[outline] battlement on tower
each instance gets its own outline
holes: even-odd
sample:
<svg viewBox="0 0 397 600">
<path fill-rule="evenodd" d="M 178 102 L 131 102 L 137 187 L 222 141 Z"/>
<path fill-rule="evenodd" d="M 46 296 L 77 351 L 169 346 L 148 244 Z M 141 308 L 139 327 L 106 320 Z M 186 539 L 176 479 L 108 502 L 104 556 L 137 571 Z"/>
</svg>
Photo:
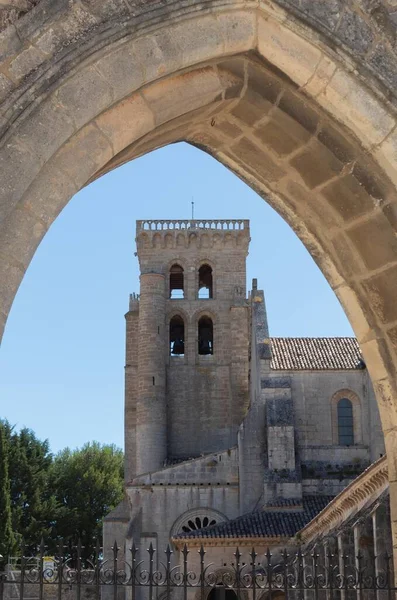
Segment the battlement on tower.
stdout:
<svg viewBox="0 0 397 600">
<path fill-rule="evenodd" d="M 191 248 L 214 248 L 218 250 L 225 248 L 229 250 L 235 249 L 247 253 L 250 237 L 249 220 L 243 219 L 211 220 L 141 220 L 136 222 L 136 240 L 138 253 L 143 250 L 158 249 Z"/>
</svg>

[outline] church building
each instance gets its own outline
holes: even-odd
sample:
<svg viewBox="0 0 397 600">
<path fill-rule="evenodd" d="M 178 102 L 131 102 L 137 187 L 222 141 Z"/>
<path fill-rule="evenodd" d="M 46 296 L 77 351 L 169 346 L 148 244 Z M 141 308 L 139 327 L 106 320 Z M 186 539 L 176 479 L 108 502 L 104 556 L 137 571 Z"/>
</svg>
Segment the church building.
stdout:
<svg viewBox="0 0 397 600">
<path fill-rule="evenodd" d="M 125 406 L 125 500 L 105 519 L 104 534 L 108 546 L 116 539 L 120 547 L 153 545 L 160 557 L 169 542 L 176 554 L 185 543 L 201 543 L 213 549 L 213 561 L 221 567 L 231 563 L 236 545 L 251 547 L 256 539 L 259 545 L 279 547 L 291 540 L 348 485 L 384 453 L 383 435 L 373 389 L 356 338 L 285 338 L 269 337 L 264 293 L 253 279 L 250 293 L 246 293 L 246 262 L 250 239 L 249 220 L 223 220 L 138 221 L 136 227 L 137 254 L 140 267 L 140 292 L 131 296 L 126 319 Z"/>
</svg>

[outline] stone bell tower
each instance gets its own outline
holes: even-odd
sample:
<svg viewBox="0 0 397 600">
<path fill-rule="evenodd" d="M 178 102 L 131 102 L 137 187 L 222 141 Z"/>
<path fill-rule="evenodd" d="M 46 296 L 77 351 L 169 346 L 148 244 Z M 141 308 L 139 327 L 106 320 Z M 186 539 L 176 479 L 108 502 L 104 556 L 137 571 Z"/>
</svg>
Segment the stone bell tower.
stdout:
<svg viewBox="0 0 397 600">
<path fill-rule="evenodd" d="M 136 233 L 137 253 L 140 266 L 140 294 L 131 298 L 126 320 L 125 446 L 126 450 L 126 482 L 143 473 L 158 471 L 166 464 L 229 448 L 237 444 L 237 432 L 249 402 L 248 382 L 249 362 L 249 309 L 246 297 L 246 260 L 250 235 L 247 220 L 204 221 L 194 220 L 166 221 L 137 221 Z"/>
</svg>

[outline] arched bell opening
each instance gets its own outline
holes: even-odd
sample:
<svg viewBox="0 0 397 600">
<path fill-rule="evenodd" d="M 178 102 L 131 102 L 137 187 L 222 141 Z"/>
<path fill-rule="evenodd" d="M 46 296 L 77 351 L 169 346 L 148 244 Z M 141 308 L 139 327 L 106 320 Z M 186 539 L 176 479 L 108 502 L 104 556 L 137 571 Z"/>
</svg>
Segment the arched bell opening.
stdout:
<svg viewBox="0 0 397 600">
<path fill-rule="evenodd" d="M 170 270 L 170 277 L 169 281 L 170 289 L 170 299 L 184 299 L 184 270 L 179 264 L 174 264 Z"/>
<path fill-rule="evenodd" d="M 209 299 L 213 298 L 213 281 L 212 268 L 207 264 L 205 264 L 200 267 L 198 275 L 198 299 Z"/>
<path fill-rule="evenodd" d="M 210 317 L 204 316 L 199 319 L 198 325 L 198 351 L 199 355 L 213 355 L 213 323 Z"/>
<path fill-rule="evenodd" d="M 185 352 L 185 342 L 184 323 L 183 318 L 176 314 L 170 321 L 170 330 L 169 334 L 170 344 L 170 356 L 184 356 Z"/>
</svg>

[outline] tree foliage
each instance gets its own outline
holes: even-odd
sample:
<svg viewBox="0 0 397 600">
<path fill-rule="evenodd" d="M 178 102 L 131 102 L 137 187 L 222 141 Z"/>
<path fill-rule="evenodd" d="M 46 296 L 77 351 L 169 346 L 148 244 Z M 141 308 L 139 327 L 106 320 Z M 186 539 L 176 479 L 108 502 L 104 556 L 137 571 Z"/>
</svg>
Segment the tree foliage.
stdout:
<svg viewBox="0 0 397 600">
<path fill-rule="evenodd" d="M 17 433 L 7 421 L 0 421 L 0 554 L 6 555 L 16 551 L 17 546 L 24 540 L 27 553 L 35 553 L 43 537 L 49 551 L 53 551 L 60 536 L 68 543 L 74 543 L 80 536 L 87 553 L 92 549 L 95 537 L 101 538 L 102 520 L 123 498 L 123 452 L 112 445 L 102 445 L 96 442 L 86 444 L 83 448 L 75 450 L 65 449 L 54 457 L 50 451 L 48 441 L 40 441 L 31 429 L 24 428 Z"/>
<path fill-rule="evenodd" d="M 10 484 L 8 462 L 9 448 L 6 428 L 0 421 L 0 555 L 7 556 L 13 549 L 15 544 L 15 540 L 12 528 L 12 518 L 10 492 Z"/>
<path fill-rule="evenodd" d="M 54 526 L 54 534 L 67 540 L 71 540 L 77 536 L 81 538 L 83 546 L 87 549 L 91 547 L 95 538 L 101 537 L 102 523 L 104 516 L 110 512 L 123 498 L 123 452 L 112 445 L 101 445 L 94 441 L 85 445 L 82 449 L 72 451 L 68 448 L 59 453 L 55 458 L 51 472 L 51 486 L 54 491 L 58 509 L 56 522 Z"/>
</svg>

